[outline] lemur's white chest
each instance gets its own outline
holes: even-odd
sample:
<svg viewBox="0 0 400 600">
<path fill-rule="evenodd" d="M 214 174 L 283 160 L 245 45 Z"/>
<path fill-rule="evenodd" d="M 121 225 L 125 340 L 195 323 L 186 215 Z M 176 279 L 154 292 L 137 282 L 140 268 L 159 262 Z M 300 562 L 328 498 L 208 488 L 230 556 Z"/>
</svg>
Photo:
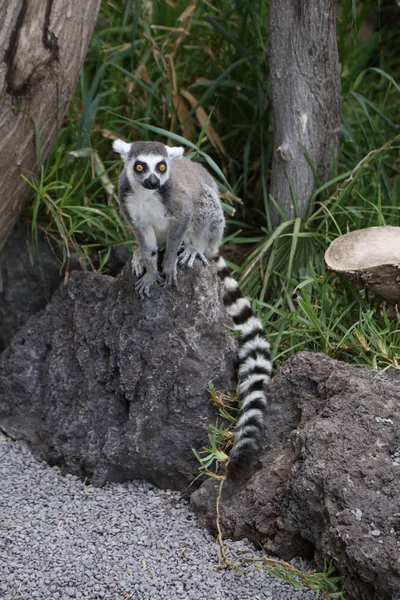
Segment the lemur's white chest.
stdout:
<svg viewBox="0 0 400 600">
<path fill-rule="evenodd" d="M 156 193 L 152 191 L 148 191 L 143 188 L 143 192 L 129 195 L 126 200 L 126 208 L 134 224 L 135 223 L 141 223 L 142 226 L 150 226 L 154 231 L 156 235 L 158 245 L 165 243 L 167 232 L 169 228 L 171 220 L 171 216 L 162 202 Z"/>
</svg>

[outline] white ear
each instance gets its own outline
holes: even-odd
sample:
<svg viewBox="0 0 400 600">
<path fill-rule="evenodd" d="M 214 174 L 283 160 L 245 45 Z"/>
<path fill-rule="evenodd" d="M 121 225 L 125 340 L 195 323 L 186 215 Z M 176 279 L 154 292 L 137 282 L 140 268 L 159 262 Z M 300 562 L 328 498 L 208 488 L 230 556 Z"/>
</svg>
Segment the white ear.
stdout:
<svg viewBox="0 0 400 600">
<path fill-rule="evenodd" d="M 168 156 L 170 160 L 174 160 L 182 158 L 182 157 L 184 153 L 184 148 L 182 147 L 170 147 L 166 146 Z"/>
<path fill-rule="evenodd" d="M 112 146 L 114 151 L 120 154 L 125 163 L 129 153 L 131 147 L 131 143 L 130 145 L 122 140 L 118 139 L 113 142 Z"/>
</svg>

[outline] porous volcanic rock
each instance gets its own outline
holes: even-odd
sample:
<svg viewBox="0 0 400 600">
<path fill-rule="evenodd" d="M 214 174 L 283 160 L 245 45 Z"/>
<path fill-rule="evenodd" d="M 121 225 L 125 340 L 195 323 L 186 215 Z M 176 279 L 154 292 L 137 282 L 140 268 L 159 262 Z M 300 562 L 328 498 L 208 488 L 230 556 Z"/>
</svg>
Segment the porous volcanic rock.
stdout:
<svg viewBox="0 0 400 600">
<path fill-rule="evenodd" d="M 20 222 L 13 230 L 0 254 L 0 352 L 9 344 L 13 336 L 26 322 L 33 315 L 44 308 L 59 285 L 63 282 L 66 271 L 81 270 L 81 264 L 75 252 L 70 250 L 68 263 L 63 261 L 62 250 L 56 243 L 51 247 L 43 234 L 39 229 L 36 233 L 36 241 L 32 237 L 31 228 Z M 111 247 L 106 267 L 107 273 L 116 276 L 133 253 L 121 245 Z M 99 258 L 97 253 L 90 259 L 93 264 L 98 263 Z M 85 266 L 90 270 L 90 263 Z"/>
<path fill-rule="evenodd" d="M 13 335 L 22 327 L 29 317 L 44 308 L 54 292 L 63 280 L 64 272 L 62 261 L 57 258 L 42 234 L 38 232 L 37 243 L 33 239 L 29 228 L 21 224 L 13 230 L 0 254 L 0 352 L 8 345 Z M 76 259 L 73 266 L 77 269 L 79 264 Z"/>
<path fill-rule="evenodd" d="M 92 273 L 73 272 L 66 286 L 61 286 L 43 311 L 33 316 L 13 338 L 10 345 L 0 356 L 0 427 L 11 437 L 25 440 L 35 455 L 70 472 L 86 478 L 97 486 L 109 481 L 142 478 L 163 487 L 184 490 L 198 474 L 198 464 L 190 448 L 199 448 L 207 441 L 208 425 L 216 422 L 216 414 L 208 400 L 208 384 L 212 381 L 217 388 L 230 389 L 235 386 L 236 341 L 226 333 L 225 324 L 229 322 L 220 299 L 220 285 L 214 269 L 195 264 L 194 269 L 179 272 L 179 290 L 156 286 L 150 299 L 140 300 L 134 292 L 134 280 L 128 263 L 118 278 Z"/>
<path fill-rule="evenodd" d="M 332 559 L 341 574 L 345 576 L 348 595 L 357 600 L 400 600 L 400 372 L 396 370 L 381 374 L 353 367 L 319 354 L 300 353 L 285 363 L 271 383 L 271 407 L 267 446 L 260 457 L 258 468 L 246 482 L 226 482 L 220 507 L 222 529 L 226 537 L 239 538 L 245 536 L 264 545 L 268 551 L 289 560 L 298 553 L 309 558 L 312 554 L 321 567 L 324 559 Z M 210 528 L 215 528 L 215 502 L 218 486 L 216 481 L 208 480 L 190 498 L 201 521 Z"/>
</svg>

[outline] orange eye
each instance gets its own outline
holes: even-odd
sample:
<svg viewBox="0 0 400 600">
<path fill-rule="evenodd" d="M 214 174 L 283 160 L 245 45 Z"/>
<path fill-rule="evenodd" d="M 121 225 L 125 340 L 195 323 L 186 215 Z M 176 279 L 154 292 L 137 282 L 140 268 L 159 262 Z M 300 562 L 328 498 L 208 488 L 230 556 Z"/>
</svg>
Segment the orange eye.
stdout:
<svg viewBox="0 0 400 600">
<path fill-rule="evenodd" d="M 160 172 L 165 172 L 166 170 L 166 166 L 163 162 L 162 164 L 160 164 L 158 168 Z"/>
<path fill-rule="evenodd" d="M 135 167 L 135 170 L 138 172 L 142 172 L 143 170 L 143 166 L 141 164 L 137 164 Z"/>
</svg>

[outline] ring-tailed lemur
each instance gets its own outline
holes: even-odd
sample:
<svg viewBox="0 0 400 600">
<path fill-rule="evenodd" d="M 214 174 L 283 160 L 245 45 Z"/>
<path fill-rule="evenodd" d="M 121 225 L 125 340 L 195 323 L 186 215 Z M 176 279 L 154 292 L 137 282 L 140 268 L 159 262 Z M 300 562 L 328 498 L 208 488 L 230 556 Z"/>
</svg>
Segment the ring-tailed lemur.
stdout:
<svg viewBox="0 0 400 600">
<path fill-rule="evenodd" d="M 124 168 L 119 178 L 118 197 L 121 209 L 131 226 L 139 246 L 132 257 L 132 270 L 139 278 L 135 287 L 141 297 L 149 297 L 151 285 L 162 279 L 158 271 L 158 249 L 165 244 L 165 252 L 162 268 L 162 275 L 167 285 L 176 285 L 178 263 L 192 266 L 197 256 L 206 265 L 209 258 L 215 261 L 218 274 L 223 284 L 223 302 L 234 323 L 234 329 L 239 331 L 239 395 L 241 403 L 229 465 L 230 472 L 246 464 L 260 447 L 267 407 L 266 388 L 272 369 L 269 344 L 265 337 L 261 321 L 252 313 L 250 302 L 242 296 L 238 284 L 232 277 L 224 259 L 219 254 L 225 223 L 222 207 L 218 196 L 216 183 L 209 173 L 199 164 L 182 157 L 184 149 L 180 147 L 168 147 L 158 142 L 136 142 L 129 144 L 120 140 L 115 140 L 112 148 L 122 156 Z"/>
</svg>

